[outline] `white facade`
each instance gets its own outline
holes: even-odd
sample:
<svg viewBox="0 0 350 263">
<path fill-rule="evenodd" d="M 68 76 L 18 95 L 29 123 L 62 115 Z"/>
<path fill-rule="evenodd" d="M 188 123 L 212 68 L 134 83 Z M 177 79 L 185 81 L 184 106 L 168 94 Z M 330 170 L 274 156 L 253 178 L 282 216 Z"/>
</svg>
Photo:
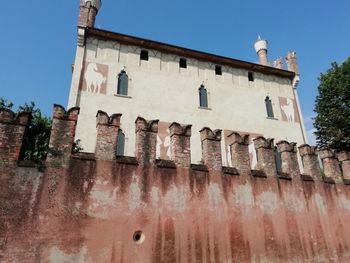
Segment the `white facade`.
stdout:
<svg viewBox="0 0 350 263">
<path fill-rule="evenodd" d="M 252 70 L 254 81 L 248 81 L 248 69 L 233 67 L 197 59 L 187 56 L 181 56 L 187 60 L 187 68 L 179 68 L 179 55 L 120 42 L 113 40 L 107 40 L 87 35 L 84 45 L 78 46 L 68 107 L 80 106 L 80 112 L 76 135 L 76 139 L 80 139 L 85 152 L 94 152 L 96 133 L 96 112 L 101 109 L 109 114 L 122 113 L 121 128 L 126 135 L 125 150 L 125 155 L 134 157 L 135 145 L 135 120 L 139 116 L 149 120 L 158 118 L 161 122 L 170 123 L 175 121 L 182 124 L 192 124 L 191 151 L 192 163 L 198 163 L 201 159 L 201 144 L 199 134 L 199 130 L 204 127 L 242 132 L 273 138 L 277 141 L 284 140 L 296 142 L 300 145 L 306 143 L 302 120 L 295 91 L 293 85 L 293 79 L 275 74 L 267 74 Z M 121 96 L 117 94 L 117 87 L 118 75 L 124 68 L 129 78 L 128 96 Z M 208 92 L 208 108 L 199 108 L 199 88 L 203 83 Z M 265 102 L 266 95 L 271 99 L 275 118 L 267 118 Z M 227 150 L 227 146 L 223 137 L 222 147 L 224 165 L 229 165 L 229 157 L 225 158 Z M 148 51 L 149 57 L 148 61 L 140 60 L 141 49 Z M 222 70 L 222 75 L 216 75 L 214 66 L 220 66 Z M 166 138 L 162 137 L 158 139 L 162 147 L 167 145 Z"/>
</svg>

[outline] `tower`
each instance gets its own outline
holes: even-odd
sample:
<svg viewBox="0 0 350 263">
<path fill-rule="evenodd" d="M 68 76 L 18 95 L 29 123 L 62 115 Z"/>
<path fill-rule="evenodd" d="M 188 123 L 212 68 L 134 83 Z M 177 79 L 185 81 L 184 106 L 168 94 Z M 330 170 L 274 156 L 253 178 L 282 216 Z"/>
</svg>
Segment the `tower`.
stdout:
<svg viewBox="0 0 350 263">
<path fill-rule="evenodd" d="M 80 0 L 80 9 L 78 22 L 78 26 L 81 27 L 94 27 L 95 23 L 96 16 L 102 4 L 102 0 Z"/>
<path fill-rule="evenodd" d="M 268 44 L 267 40 L 261 39 L 260 35 L 259 37 L 258 35 L 258 40 L 256 41 L 254 45 L 256 53 L 258 54 L 259 59 L 259 63 L 262 65 L 268 66 L 269 65 L 268 61 L 267 52 L 267 44 Z"/>
</svg>

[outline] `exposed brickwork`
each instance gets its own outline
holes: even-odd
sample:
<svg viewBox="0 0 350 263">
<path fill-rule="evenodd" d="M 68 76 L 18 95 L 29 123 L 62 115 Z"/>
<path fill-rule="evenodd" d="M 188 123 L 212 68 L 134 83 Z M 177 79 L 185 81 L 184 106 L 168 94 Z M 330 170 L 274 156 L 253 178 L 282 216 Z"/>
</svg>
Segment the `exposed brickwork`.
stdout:
<svg viewBox="0 0 350 263">
<path fill-rule="evenodd" d="M 78 21 L 78 26 L 83 27 L 94 27 L 96 18 L 98 11 L 99 4 L 97 5 L 92 4 L 92 2 L 100 2 L 100 0 L 94 1 L 86 1 L 82 0 L 81 2 L 80 0 L 80 9 Z"/>
<path fill-rule="evenodd" d="M 116 157 L 116 153 L 118 133 L 120 125 L 121 114 L 114 114 L 109 117 L 107 113 L 100 111 L 96 114 L 97 124 L 96 123 L 97 130 L 97 137 L 95 150 L 95 154 L 96 158 L 103 160 L 114 160 Z"/>
<path fill-rule="evenodd" d="M 302 161 L 304 168 L 304 174 L 311 176 L 313 179 L 317 180 L 321 179 L 321 172 L 318 158 L 317 151 L 316 147 L 313 147 L 309 145 L 301 145 L 299 148 L 299 152 L 302 159 Z"/>
<path fill-rule="evenodd" d="M 201 140 L 202 144 L 202 156 L 204 163 L 208 168 L 209 170 L 220 171 L 221 171 L 222 167 L 221 145 L 221 135 L 222 131 L 220 130 L 215 130 L 213 131 L 209 128 L 206 127 L 201 130 L 200 131 Z"/>
<path fill-rule="evenodd" d="M 79 108 L 72 108 L 67 111 L 60 105 L 54 105 L 53 119 L 49 145 L 50 150 L 47 158 L 48 162 L 54 162 L 60 165 L 67 165 L 70 159 L 74 143 L 75 131 L 79 113 Z"/>
<path fill-rule="evenodd" d="M 227 136 L 230 141 L 231 153 L 232 165 L 236 168 L 237 168 L 240 173 L 250 173 L 250 159 L 248 146 L 249 144 L 249 135 L 241 135 L 238 133 L 234 132 Z"/>
<path fill-rule="evenodd" d="M 298 76 L 299 72 L 299 68 L 298 68 L 296 52 L 289 52 L 286 57 L 286 61 L 288 66 L 288 70 L 293 72 L 297 74 Z"/>
<path fill-rule="evenodd" d="M 350 180 L 350 153 L 348 152 L 343 151 L 338 154 L 338 160 L 340 161 L 343 175 L 343 178 L 347 180 Z"/>
<path fill-rule="evenodd" d="M 21 113 L 17 115 L 13 112 L 6 109 L 0 108 L 0 161 L 17 161 L 19 157 L 25 132 L 28 125 L 31 119 L 31 115 L 28 113 Z"/>
<path fill-rule="evenodd" d="M 141 165 L 148 165 L 154 163 L 156 159 L 156 146 L 157 142 L 158 122 L 160 121 L 156 120 L 147 121 L 139 116 L 135 122 L 136 126 L 136 156 L 138 160 Z"/>
<path fill-rule="evenodd" d="M 137 158 L 127 157 L 109 160 L 97 157 L 97 153 L 70 154 L 73 134 L 72 130 L 80 109 L 72 109 L 67 112 L 60 106 L 55 106 L 53 131 L 50 145 L 68 154 L 69 158 L 48 159 L 43 173 L 34 165 L 27 163 L 0 162 L 0 262 L 6 262 L 69 262 L 236 262 L 349 262 L 350 231 L 346 226 L 350 219 L 350 186 L 339 180 L 333 180 L 334 185 L 318 180 L 311 181 L 297 175 L 299 170 L 291 171 L 296 166 L 296 144 L 283 141 L 276 143 L 283 162 L 283 171 L 293 175 L 288 181 L 284 177 L 271 176 L 273 172 L 268 161 L 274 165 L 273 140 L 260 137 L 254 141 L 261 162 L 258 170 L 254 170 L 252 174 L 237 172 L 235 168 L 221 167 L 220 130 L 213 131 L 208 128 L 201 129 L 204 165 L 192 165 L 188 168 L 189 153 L 181 155 L 181 150 L 188 148 L 190 137 L 190 127 L 173 123 L 170 127 L 176 165 L 171 161 L 158 160 L 154 162 L 158 121 L 147 121 L 140 117 L 136 120 Z M 317 152 L 314 147 L 304 145 L 298 148 L 304 161 L 305 173 L 319 178 Z M 236 145 L 235 159 L 238 166 L 248 170 L 246 152 L 248 137 L 233 133 L 230 137 L 232 146 Z M 106 127 L 112 127 L 113 132 L 98 134 L 104 140 L 110 136 L 115 137 L 120 120 L 120 114 L 109 116 L 100 111 L 96 121 Z M 349 153 L 344 152 L 337 155 L 343 167 L 344 180 L 348 171 Z M 325 175 L 331 178 L 336 178 L 332 171 L 339 175 L 334 162 L 326 162 Z M 321 159 L 336 159 L 333 152 L 326 150 L 320 152 Z M 58 130 L 59 126 L 65 130 L 61 136 Z"/>
<path fill-rule="evenodd" d="M 191 164 L 191 146 L 190 142 L 191 136 L 191 125 L 181 125 L 175 122 L 169 126 L 170 132 L 171 156 L 177 166 L 184 168 L 189 168 Z"/>
<path fill-rule="evenodd" d="M 297 150 L 296 143 L 290 143 L 286 141 L 281 141 L 276 144 L 279 154 L 280 152 L 282 163 L 282 172 L 291 176 L 294 177 L 300 176 L 300 172 L 297 155 Z"/>
<path fill-rule="evenodd" d="M 254 146 L 257 153 L 258 169 L 259 169 L 265 172 L 267 176 L 271 176 L 275 177 L 277 174 L 274 151 L 274 139 L 264 139 L 266 138 L 260 136 L 254 139 Z"/>
<path fill-rule="evenodd" d="M 340 168 L 340 164 L 335 154 L 332 150 L 328 149 L 321 149 L 319 152 L 320 159 L 322 160 L 325 177 L 331 178 L 336 182 L 342 182 L 341 172 Z"/>
<path fill-rule="evenodd" d="M 284 69 L 283 61 L 282 58 L 280 58 L 280 57 L 276 59 L 273 64 L 274 67 L 280 69 Z"/>
</svg>

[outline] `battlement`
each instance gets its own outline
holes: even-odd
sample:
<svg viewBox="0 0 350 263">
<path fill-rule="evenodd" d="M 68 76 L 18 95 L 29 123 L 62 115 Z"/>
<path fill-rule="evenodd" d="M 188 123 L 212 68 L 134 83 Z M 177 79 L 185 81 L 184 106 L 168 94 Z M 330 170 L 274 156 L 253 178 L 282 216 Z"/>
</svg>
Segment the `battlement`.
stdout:
<svg viewBox="0 0 350 263">
<path fill-rule="evenodd" d="M 320 149 L 306 144 L 298 147 L 295 142 L 281 141 L 277 142 L 275 147 L 274 139 L 260 136 L 254 139 L 254 145 L 257 155 L 259 171 L 267 176 L 278 177 L 276 166 L 276 149 L 280 155 L 282 163 L 282 174 L 291 178 L 300 177 L 300 172 L 297 155 L 299 151 L 303 164 L 304 170 L 304 177 L 314 180 L 321 180 L 327 183 L 348 183 L 350 178 L 350 153 L 346 152 L 337 153 L 330 149 Z M 72 156 L 76 124 L 78 120 L 79 108 L 72 108 L 66 111 L 61 105 L 54 105 L 53 120 L 50 142 L 50 147 L 56 154 L 49 154 L 48 161 L 59 158 L 61 162 L 67 163 Z M 112 161 L 116 159 L 117 138 L 122 116 L 120 113 L 109 116 L 106 112 L 98 111 L 96 117 L 96 127 L 97 131 L 96 146 L 94 156 L 96 160 L 108 160 Z M 156 151 L 158 127 L 159 120 L 147 120 L 139 116 L 135 121 L 136 144 L 135 155 L 139 165 L 154 165 L 156 160 Z M 22 113 L 16 114 L 9 110 L 1 109 L 0 113 L 1 135 L 1 147 L 8 150 L 16 143 L 16 153 L 18 153 L 22 142 L 25 128 L 29 123 L 31 118 L 29 113 Z M 191 125 L 184 125 L 174 122 L 169 125 L 172 159 L 178 168 L 191 168 Z M 213 130 L 208 127 L 205 127 L 199 131 L 202 144 L 202 161 L 209 171 L 222 171 L 222 161 L 221 150 L 222 130 Z M 228 136 L 233 167 L 241 174 L 251 174 L 248 146 L 249 142 L 249 135 L 232 132 Z M 11 160 L 18 160 L 19 154 L 12 155 Z M 323 176 L 319 162 L 319 158 L 323 163 Z M 1 160 L 7 160 L 10 158 L 3 155 Z M 13 129 L 19 131 L 14 134 Z"/>
<path fill-rule="evenodd" d="M 23 112 L 16 114 L 12 111 L 4 108 L 0 108 L 0 161 L 10 162 L 18 160 L 20 153 L 25 132 L 32 118 L 31 114 L 27 112 Z"/>
<path fill-rule="evenodd" d="M 191 164 L 191 137 L 193 133 L 191 125 L 174 122 L 169 125 L 171 160 L 156 159 L 157 138 L 159 121 L 138 117 L 135 122 L 136 143 L 135 148 L 135 157 L 116 156 L 118 130 L 123 120 L 121 114 L 109 114 L 98 110 L 96 117 L 97 139 L 94 153 L 72 153 L 76 124 L 79 117 L 79 107 L 66 110 L 61 106 L 54 105 L 52 130 L 49 144 L 51 151 L 41 169 L 17 161 L 25 129 L 29 125 L 30 115 L 23 113 L 17 115 L 7 110 L 0 110 L 0 204 L 6 206 L 0 210 L 0 259 L 5 262 L 20 261 L 24 256 L 28 262 L 47 261 L 57 257 L 74 262 L 78 258 L 85 262 L 106 262 L 105 255 L 117 255 L 117 261 L 130 262 L 220 262 L 227 259 L 246 263 L 256 259 L 267 262 L 296 262 L 326 260 L 345 262 L 350 261 L 350 256 L 346 251 L 337 249 L 349 243 L 350 232 L 344 227 L 350 219 L 350 152 L 337 153 L 329 149 L 321 149 L 308 145 L 297 146 L 294 142 L 280 141 L 275 144 L 273 139 L 260 136 L 253 140 L 258 159 L 257 169 L 251 171 L 249 153 L 249 135 L 233 132 L 228 136 L 232 162 L 232 167 L 223 167 L 221 152 L 222 131 L 205 127 L 199 131 L 202 145 L 202 164 Z M 303 161 L 304 173 L 299 172 L 298 153 Z M 276 169 L 276 157 L 278 153 L 282 163 L 280 171 Z M 324 166 L 321 171 L 319 159 Z M 181 255 L 180 261 L 175 255 Z"/>
</svg>

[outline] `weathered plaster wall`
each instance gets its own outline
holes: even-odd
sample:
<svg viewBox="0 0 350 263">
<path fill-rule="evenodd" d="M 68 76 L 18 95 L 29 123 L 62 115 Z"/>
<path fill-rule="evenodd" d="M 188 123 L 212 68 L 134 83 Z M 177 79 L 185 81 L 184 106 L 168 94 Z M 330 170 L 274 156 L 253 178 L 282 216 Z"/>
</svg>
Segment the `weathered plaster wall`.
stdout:
<svg viewBox="0 0 350 263">
<path fill-rule="evenodd" d="M 118 131 L 120 114 L 109 116 L 102 112 L 98 113 L 97 120 L 100 139 L 95 154 L 80 153 L 70 154 L 79 109 L 65 110 L 56 104 L 54 112 L 54 125 L 49 145 L 58 149 L 55 155 L 49 155 L 44 167 L 31 167 L 27 164 L 2 157 L 0 163 L 0 262 L 140 262 L 349 262 L 350 231 L 346 224 L 350 219 L 349 163 L 350 157 L 348 153 L 341 153 L 338 159 L 330 150 L 322 150 L 320 155 L 325 167 L 325 177 L 320 176 L 315 149 L 307 145 L 298 148 L 304 162 L 306 174 L 300 175 L 296 161 L 296 146 L 282 141 L 277 144 L 282 157 L 283 174 L 276 174 L 271 161 L 273 141 L 260 137 L 254 143 L 260 157 L 257 171 L 247 170 L 249 162 L 247 138 L 236 134 L 231 134 L 234 168 L 221 167 L 221 130 L 212 131 L 208 128 L 202 129 L 200 135 L 203 146 L 204 165 L 190 165 L 189 142 L 192 128 L 174 123 L 170 126 L 173 161 L 155 160 L 157 121 L 136 120 L 137 156 L 116 158 L 110 146 Z M 135 233 L 139 234 L 140 239 L 134 240 Z"/>
<path fill-rule="evenodd" d="M 164 122 L 176 122 L 192 124 L 194 131 L 198 131 L 205 126 L 258 134 L 274 137 L 278 140 L 296 141 L 300 144 L 306 143 L 298 116 L 300 111 L 296 104 L 291 79 L 267 75 L 258 72 L 254 72 L 255 82 L 248 82 L 248 70 L 222 66 L 222 76 L 215 75 L 215 63 L 195 60 L 187 57 L 187 69 L 179 68 L 179 56 L 163 53 L 156 50 L 149 50 L 149 61 L 140 60 L 141 47 L 126 45 L 115 42 L 88 37 L 85 46 L 78 47 L 77 51 L 70 96 L 68 106 L 72 107 L 77 106 L 81 108 L 80 117 L 77 128 L 77 139 L 81 139 L 82 145 L 85 151 L 94 152 L 96 134 L 95 123 L 91 117 L 99 110 L 124 113 L 121 126 L 126 135 L 125 155 L 135 156 L 135 148 L 134 121 L 139 115 L 149 119 L 158 119 Z M 78 91 L 84 84 L 85 70 L 92 62 L 98 66 L 96 71 L 102 76 L 98 80 L 105 80 L 101 84 L 103 93 L 94 93 L 84 90 Z M 117 90 L 117 76 L 123 68 L 129 76 L 129 90 L 128 97 L 116 96 Z M 281 107 L 280 101 L 288 99 L 293 100 L 296 119 L 288 123 Z M 201 159 L 199 134 L 195 133 L 191 139 L 193 163 L 198 163 Z M 198 90 L 203 82 L 208 92 L 209 109 L 200 109 Z M 276 119 L 268 119 L 264 101 L 267 94 L 271 98 Z M 223 164 L 228 166 L 227 158 L 223 158 Z"/>
</svg>

